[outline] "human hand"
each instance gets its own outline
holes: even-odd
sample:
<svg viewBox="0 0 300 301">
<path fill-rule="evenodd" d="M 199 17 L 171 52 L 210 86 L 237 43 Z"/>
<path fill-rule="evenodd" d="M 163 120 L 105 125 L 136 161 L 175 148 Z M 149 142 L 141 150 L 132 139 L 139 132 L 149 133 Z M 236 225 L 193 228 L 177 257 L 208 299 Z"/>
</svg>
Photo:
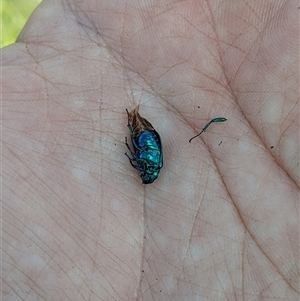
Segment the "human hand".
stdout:
<svg viewBox="0 0 300 301">
<path fill-rule="evenodd" d="M 3 62 L 3 288 L 4 300 L 29 300 L 173 300 L 299 300 L 298 247 L 299 142 L 298 131 L 298 15 L 293 2 L 261 1 L 250 4 L 239 1 L 219 2 L 213 1 L 163 2 L 117 1 L 44 1 L 33 15 L 15 44 L 2 50 Z M 138 172 L 131 167 L 125 155 L 124 137 L 129 136 L 125 108 L 132 109 L 140 103 L 140 112 L 158 131 L 163 141 L 164 165 L 157 180 L 152 185 L 142 185 Z M 211 119 L 220 116 L 228 118 L 225 123 L 213 125 L 190 144 L 189 140 Z"/>
</svg>

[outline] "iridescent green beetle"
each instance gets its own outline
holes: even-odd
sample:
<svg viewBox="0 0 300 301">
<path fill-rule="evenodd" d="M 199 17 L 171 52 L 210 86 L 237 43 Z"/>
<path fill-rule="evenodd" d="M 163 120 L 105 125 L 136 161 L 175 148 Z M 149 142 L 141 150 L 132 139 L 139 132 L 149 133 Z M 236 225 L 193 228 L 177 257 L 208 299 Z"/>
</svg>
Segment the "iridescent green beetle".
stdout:
<svg viewBox="0 0 300 301">
<path fill-rule="evenodd" d="M 132 144 L 134 151 L 132 151 L 127 142 L 127 137 L 125 137 L 125 144 L 130 153 L 133 158 L 129 157 L 127 153 L 125 153 L 133 167 L 141 172 L 140 176 L 143 184 L 148 184 L 153 183 L 158 176 L 161 168 L 163 167 L 163 155 L 161 139 L 159 135 L 151 124 L 144 118 L 140 116 L 139 112 L 139 105 L 134 110 L 129 113 L 127 109 L 126 110 L 128 117 L 128 122 L 127 126 L 129 130 Z"/>
</svg>

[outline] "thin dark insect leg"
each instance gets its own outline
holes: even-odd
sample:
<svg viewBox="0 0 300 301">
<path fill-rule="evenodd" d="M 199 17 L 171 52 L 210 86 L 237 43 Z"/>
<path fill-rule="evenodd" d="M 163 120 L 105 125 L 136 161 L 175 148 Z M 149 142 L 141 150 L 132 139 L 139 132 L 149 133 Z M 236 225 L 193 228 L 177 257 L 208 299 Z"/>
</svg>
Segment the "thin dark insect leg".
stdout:
<svg viewBox="0 0 300 301">
<path fill-rule="evenodd" d="M 132 166 L 133 167 L 138 170 L 140 171 L 144 171 L 144 168 L 140 167 L 137 163 L 137 165 L 134 165 L 132 161 L 136 161 L 136 159 L 134 158 L 130 158 L 126 152 L 125 154 L 128 158 L 130 162 L 130 163 Z"/>
<path fill-rule="evenodd" d="M 131 128 L 129 117 L 129 113 L 126 107 L 126 110 L 128 118 L 128 122 L 127 126 L 129 130 L 131 137 L 133 132 L 132 130 L 132 126 Z"/>
<path fill-rule="evenodd" d="M 189 143 L 191 143 L 192 140 L 197 137 L 201 135 L 205 130 L 203 128 L 202 131 L 198 134 L 189 139 Z"/>
<path fill-rule="evenodd" d="M 227 120 L 226 118 L 222 117 L 218 117 L 211 120 L 211 121 L 207 123 L 201 131 L 200 133 L 195 136 L 191 137 L 193 138 L 190 138 L 189 142 L 191 143 L 191 141 L 195 138 L 199 136 L 204 132 L 208 129 L 207 128 L 211 125 L 211 123 L 217 122 L 215 123 L 222 122 L 223 122 Z"/>
<path fill-rule="evenodd" d="M 127 137 L 125 137 L 125 144 L 130 153 L 132 157 L 132 159 L 126 152 L 125 154 L 128 158 L 130 162 L 131 166 L 140 171 L 142 171 L 145 169 L 139 166 L 141 165 L 137 162 L 137 157 L 135 153 L 133 153 L 130 147 L 127 142 Z M 133 161 L 137 163 L 137 165 L 133 164 Z"/>
<path fill-rule="evenodd" d="M 131 165 L 135 168 L 137 166 L 133 164 L 132 161 L 135 161 L 134 157 L 133 159 L 129 157 L 129 156 L 126 152 L 125 154 L 129 160 Z"/>
<path fill-rule="evenodd" d="M 127 142 L 127 137 L 125 137 L 125 144 L 131 155 L 135 160 L 136 156 L 134 152 L 133 152 Z"/>
</svg>

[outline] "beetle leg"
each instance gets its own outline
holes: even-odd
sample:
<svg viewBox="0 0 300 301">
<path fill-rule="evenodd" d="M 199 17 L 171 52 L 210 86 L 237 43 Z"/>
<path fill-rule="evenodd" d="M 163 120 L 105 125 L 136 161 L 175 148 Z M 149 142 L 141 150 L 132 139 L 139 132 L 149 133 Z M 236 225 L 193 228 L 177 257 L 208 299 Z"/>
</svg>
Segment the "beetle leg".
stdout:
<svg viewBox="0 0 300 301">
<path fill-rule="evenodd" d="M 127 142 L 127 137 L 125 137 L 125 144 L 131 155 L 135 160 L 136 158 L 135 152 L 134 154 Z"/>
<path fill-rule="evenodd" d="M 132 159 L 126 152 L 125 154 L 128 158 L 130 162 L 131 165 L 136 169 L 140 171 L 143 171 L 145 169 L 141 164 L 141 163 L 136 160 L 138 160 L 136 154 L 134 153 L 133 152 L 127 142 L 127 137 L 125 137 L 125 144 L 130 153 L 132 157 Z M 133 164 L 133 162 L 134 161 L 138 164 Z"/>
<path fill-rule="evenodd" d="M 136 163 L 136 159 L 134 158 L 130 158 L 126 152 L 125 154 L 128 158 L 130 162 L 130 163 L 132 166 L 133 167 L 138 170 L 140 171 L 144 171 L 144 168 L 139 165 L 140 164 L 134 165 L 133 162 L 134 160 Z"/>
<path fill-rule="evenodd" d="M 133 138 L 132 142 L 134 149 L 139 150 L 137 151 L 142 152 L 142 150 L 136 143 L 134 139 Z"/>
<path fill-rule="evenodd" d="M 125 154 L 129 160 L 132 166 L 135 167 L 135 166 L 132 162 L 132 161 L 136 161 L 136 159 L 134 158 L 130 158 L 128 154 L 126 152 Z"/>
</svg>

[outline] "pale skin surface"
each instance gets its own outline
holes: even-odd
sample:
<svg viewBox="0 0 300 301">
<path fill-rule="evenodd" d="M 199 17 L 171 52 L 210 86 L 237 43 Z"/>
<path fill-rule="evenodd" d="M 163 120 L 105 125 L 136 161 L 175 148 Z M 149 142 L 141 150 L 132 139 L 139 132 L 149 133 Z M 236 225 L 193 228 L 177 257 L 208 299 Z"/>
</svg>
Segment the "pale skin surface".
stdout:
<svg viewBox="0 0 300 301">
<path fill-rule="evenodd" d="M 299 142 L 298 137 L 298 13 L 296 1 L 198 1 L 49 1 L 45 0 L 34 13 L 15 45 L 3 49 L 3 126 L 2 130 L 3 150 L 3 230 L 2 234 L 3 300 L 140 300 L 299 300 L 298 245 Z M 126 108 L 132 109 L 139 103 L 141 115 L 149 120 L 160 134 L 164 145 L 164 166 L 157 180 L 152 185 L 142 185 L 138 172 L 131 167 L 125 155 L 124 136 L 128 136 Z M 229 121 L 209 126 L 208 130 L 190 144 L 188 140 L 199 131 L 210 119 L 225 116 Z"/>
</svg>

